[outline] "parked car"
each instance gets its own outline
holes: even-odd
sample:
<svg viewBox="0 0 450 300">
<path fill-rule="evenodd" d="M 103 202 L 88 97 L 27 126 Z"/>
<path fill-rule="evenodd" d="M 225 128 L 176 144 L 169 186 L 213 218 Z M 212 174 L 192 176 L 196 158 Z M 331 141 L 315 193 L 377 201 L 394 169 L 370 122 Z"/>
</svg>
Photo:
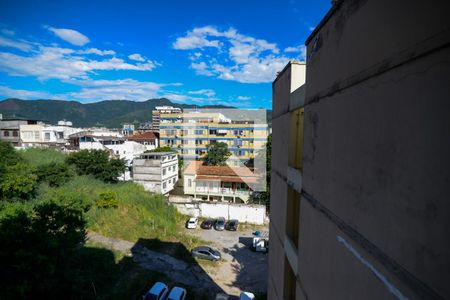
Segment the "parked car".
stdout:
<svg viewBox="0 0 450 300">
<path fill-rule="evenodd" d="M 169 293 L 169 289 L 167 285 L 161 282 L 156 282 L 153 286 L 147 293 L 143 298 L 145 300 L 161 300 L 165 299 L 168 293 Z"/>
<path fill-rule="evenodd" d="M 208 260 L 214 260 L 216 261 L 221 259 L 221 253 L 218 251 L 208 246 L 200 246 L 193 249 L 192 250 L 192 256 L 195 257 Z"/>
<path fill-rule="evenodd" d="M 189 229 L 193 229 L 197 228 L 198 223 L 198 219 L 196 217 L 192 217 L 187 221 L 186 226 Z"/>
<path fill-rule="evenodd" d="M 231 220 L 226 223 L 225 229 L 232 231 L 237 231 L 238 227 L 238 220 L 234 219 Z"/>
<path fill-rule="evenodd" d="M 214 225 L 214 229 L 220 231 L 221 231 L 225 229 L 225 218 L 221 217 L 217 219 L 216 220 Z"/>
<path fill-rule="evenodd" d="M 201 224 L 201 228 L 206 229 L 210 229 L 213 227 L 214 221 L 212 219 L 208 219 L 204 221 Z"/>
<path fill-rule="evenodd" d="M 185 289 L 180 287 L 173 287 L 168 296 L 167 300 L 185 300 L 186 298 L 187 293 Z"/>
</svg>

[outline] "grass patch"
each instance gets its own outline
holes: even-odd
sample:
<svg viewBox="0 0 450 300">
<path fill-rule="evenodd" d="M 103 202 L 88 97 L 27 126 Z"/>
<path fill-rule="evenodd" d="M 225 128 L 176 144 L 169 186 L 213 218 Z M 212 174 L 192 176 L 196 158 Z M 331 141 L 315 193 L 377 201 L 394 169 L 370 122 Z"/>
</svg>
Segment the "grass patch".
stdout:
<svg viewBox="0 0 450 300">
<path fill-rule="evenodd" d="M 33 167 L 37 167 L 41 165 L 44 165 L 52 163 L 64 163 L 66 156 L 63 152 L 56 150 L 51 149 L 35 148 L 27 148 L 29 149 L 19 151 L 20 155 L 23 157 L 27 164 Z"/>
</svg>

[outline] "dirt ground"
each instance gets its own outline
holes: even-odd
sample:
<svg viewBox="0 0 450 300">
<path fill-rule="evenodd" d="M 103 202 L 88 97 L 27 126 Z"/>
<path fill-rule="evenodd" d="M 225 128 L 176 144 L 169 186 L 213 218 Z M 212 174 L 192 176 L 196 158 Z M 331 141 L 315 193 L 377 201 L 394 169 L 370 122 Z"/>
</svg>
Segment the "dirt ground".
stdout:
<svg viewBox="0 0 450 300">
<path fill-rule="evenodd" d="M 199 227 L 196 229 L 184 229 L 190 233 L 194 234 L 203 239 L 210 242 L 208 245 L 218 249 L 222 254 L 222 261 L 217 263 L 209 262 L 200 265 L 215 283 L 221 287 L 226 293 L 237 296 L 242 291 L 247 291 L 255 293 L 266 293 L 267 287 L 267 263 L 268 259 L 266 254 L 252 251 L 250 247 L 252 243 L 252 234 L 256 229 L 265 231 L 269 228 L 258 226 L 257 228 L 249 226 L 241 226 L 238 231 L 226 231 L 204 230 Z"/>
</svg>

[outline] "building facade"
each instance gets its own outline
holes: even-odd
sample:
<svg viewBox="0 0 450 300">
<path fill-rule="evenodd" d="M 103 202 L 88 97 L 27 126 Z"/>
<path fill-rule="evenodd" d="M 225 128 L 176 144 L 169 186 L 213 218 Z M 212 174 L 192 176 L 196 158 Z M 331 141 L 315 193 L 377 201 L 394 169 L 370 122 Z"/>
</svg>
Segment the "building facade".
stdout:
<svg viewBox="0 0 450 300">
<path fill-rule="evenodd" d="M 38 120 L 31 120 L 20 118 L 3 118 L 3 116 L 0 120 L 0 139 L 9 142 L 16 147 L 21 147 L 22 143 L 20 131 L 20 126 L 25 125 L 40 125 L 34 129 L 37 129 L 32 131 L 29 137 L 27 133 L 27 140 L 35 140 L 40 142 L 42 137 L 41 138 L 42 133 L 40 128 L 44 123 Z"/>
<path fill-rule="evenodd" d="M 236 203 L 247 203 L 252 193 L 252 185 L 260 178 L 247 168 L 241 167 L 236 167 L 232 168 L 228 166 L 204 166 L 202 161 L 190 161 L 188 165 L 183 172 L 184 194 L 193 196 L 194 200 L 215 201 L 222 201 Z"/>
<path fill-rule="evenodd" d="M 450 170 L 450 143 L 448 139 L 450 83 L 450 20 L 446 12 L 450 11 L 449 2 L 403 1 L 336 1 L 333 7 L 307 40 L 306 85 L 296 73 L 302 68 L 291 62 L 273 83 L 273 130 L 270 237 L 268 299 L 450 299 L 450 241 L 448 237 L 450 225 Z"/>
<path fill-rule="evenodd" d="M 160 142 L 161 146 L 168 146 L 177 151 L 185 159 L 198 159 L 206 153 L 208 145 L 218 142 L 223 142 L 227 144 L 228 148 L 232 154 L 232 158 L 238 159 L 244 161 L 254 158 L 258 151 L 264 148 L 268 134 L 268 127 L 267 123 L 256 123 L 252 120 L 233 120 L 226 117 L 222 113 L 206 112 L 196 112 L 161 114 L 160 118 Z"/>
<path fill-rule="evenodd" d="M 152 124 L 151 129 L 154 131 L 159 132 L 160 128 L 161 113 L 162 114 L 180 113 L 182 112 L 181 108 L 174 107 L 170 106 L 156 106 L 154 110 L 152 112 Z"/>
<path fill-rule="evenodd" d="M 157 193 L 166 194 L 173 189 L 178 179 L 178 155 L 173 152 L 152 152 L 142 154 L 133 160 L 133 181 L 143 186 L 145 190 Z"/>
</svg>

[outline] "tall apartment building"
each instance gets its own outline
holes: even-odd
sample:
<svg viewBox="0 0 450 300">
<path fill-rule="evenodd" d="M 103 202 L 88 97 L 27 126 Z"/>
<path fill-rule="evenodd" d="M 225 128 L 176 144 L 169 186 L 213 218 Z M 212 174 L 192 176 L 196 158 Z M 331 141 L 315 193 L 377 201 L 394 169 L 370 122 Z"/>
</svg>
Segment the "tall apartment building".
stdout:
<svg viewBox="0 0 450 300">
<path fill-rule="evenodd" d="M 258 122 L 243 119 L 233 120 L 226 117 L 222 113 L 209 110 L 207 111 L 161 114 L 160 135 L 160 146 L 169 146 L 173 149 L 178 150 L 180 155 L 185 159 L 198 159 L 207 152 L 207 146 L 212 143 L 221 142 L 226 143 L 233 156 L 237 160 L 246 161 L 255 157 L 258 151 L 264 148 L 268 134 L 268 127 L 267 123 L 263 121 Z"/>
<path fill-rule="evenodd" d="M 160 128 L 160 124 L 161 114 L 181 113 L 182 112 L 181 108 L 169 106 L 156 106 L 154 110 L 152 112 L 152 125 L 151 129 L 154 131 L 159 132 Z"/>
<path fill-rule="evenodd" d="M 268 299 L 450 299 L 450 201 L 450 143 L 448 137 L 450 125 L 450 63 L 450 3 L 445 1 L 366 1 L 335 1 L 333 7 L 307 40 L 306 84 L 302 85 L 305 77 L 301 73 L 305 67 L 296 63 L 289 63 L 273 83 L 273 132 Z"/>
</svg>

